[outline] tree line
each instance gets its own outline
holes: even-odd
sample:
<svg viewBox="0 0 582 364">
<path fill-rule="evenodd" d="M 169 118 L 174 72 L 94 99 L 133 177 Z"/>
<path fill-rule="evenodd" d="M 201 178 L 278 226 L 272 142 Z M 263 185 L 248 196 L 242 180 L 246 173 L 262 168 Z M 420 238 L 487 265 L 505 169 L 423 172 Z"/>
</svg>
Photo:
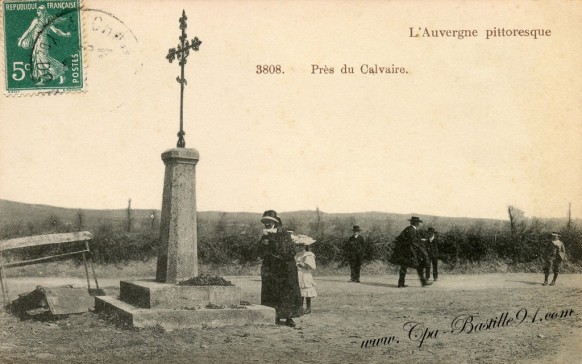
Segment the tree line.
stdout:
<svg viewBox="0 0 582 364">
<path fill-rule="evenodd" d="M 521 210 L 512 208 L 509 221 L 473 220 L 463 223 L 436 218 L 426 218 L 424 227 L 432 226 L 436 228 L 439 244 L 440 260 L 453 267 L 467 263 L 486 262 L 501 262 L 508 265 L 541 262 L 552 231 L 560 231 L 571 263 L 582 265 L 582 231 L 577 223 L 548 219 L 526 218 Z M 364 215 L 344 214 L 325 214 L 318 210 L 299 213 L 281 214 L 286 228 L 317 239 L 312 248 L 320 265 L 341 264 L 346 260 L 341 247 L 349 236 L 353 225 L 361 225 L 365 239 L 364 262 L 380 261 L 387 262 L 394 246 L 394 239 L 408 224 L 404 217 L 384 218 L 373 213 Z M 90 227 L 83 226 L 83 214 L 78 214 L 76 221 L 63 221 L 59 216 L 51 215 L 42 220 L 3 226 L 0 232 L 1 239 L 42 234 L 88 230 L 94 234 L 91 243 L 94 260 L 99 263 L 121 263 L 129 261 L 146 261 L 156 257 L 159 243 L 159 224 L 152 220 L 129 229 L 126 221 L 105 221 Z M 224 265 L 234 264 L 245 265 L 257 264 L 260 260 L 256 250 L 263 225 L 258 223 L 258 214 L 214 213 L 198 215 L 198 255 L 201 263 Z M 75 249 L 74 245 L 47 246 L 16 250 L 4 258 L 13 259 L 32 259 L 42 256 L 59 254 Z"/>
</svg>

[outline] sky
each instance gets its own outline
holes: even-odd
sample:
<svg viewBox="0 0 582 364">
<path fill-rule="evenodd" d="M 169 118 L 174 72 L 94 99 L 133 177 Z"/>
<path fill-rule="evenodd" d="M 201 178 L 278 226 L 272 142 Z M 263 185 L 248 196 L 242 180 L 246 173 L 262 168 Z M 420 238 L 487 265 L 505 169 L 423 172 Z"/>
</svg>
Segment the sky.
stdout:
<svg viewBox="0 0 582 364">
<path fill-rule="evenodd" d="M 506 219 L 508 205 L 519 207 L 527 216 L 566 217 L 571 201 L 573 217 L 582 218 L 582 76 L 582 37 L 571 29 L 579 27 L 582 5 L 576 2 L 491 2 L 349 1 L 236 1 L 142 2 L 86 1 L 83 13 L 84 70 L 87 84 L 83 92 L 47 95 L 0 95 L 0 199 L 73 208 L 109 209 L 124 208 L 131 197 L 133 208 L 161 209 L 164 169 L 161 153 L 176 146 L 179 123 L 179 66 L 166 60 L 168 49 L 178 44 L 178 20 L 184 8 L 188 17 L 187 37 L 203 40 L 199 52 L 190 53 L 186 67 L 184 119 L 186 146 L 200 151 L 196 181 L 198 210 L 261 212 L 269 208 L 284 211 L 320 209 L 325 212 L 379 211 L 431 215 Z M 439 37 L 410 37 L 410 27 L 435 30 L 476 29 L 480 35 L 471 38 Z M 551 30 L 551 37 L 497 37 L 485 40 L 485 30 L 495 28 Z M 361 65 L 405 67 L 405 74 L 361 74 Z M 257 74 L 257 65 L 280 65 L 284 74 Z M 313 65 L 335 69 L 333 74 L 313 74 Z M 341 74 L 343 64 L 354 68 L 354 74 Z M 117 32 L 125 34 L 121 42 L 110 35 Z"/>
</svg>

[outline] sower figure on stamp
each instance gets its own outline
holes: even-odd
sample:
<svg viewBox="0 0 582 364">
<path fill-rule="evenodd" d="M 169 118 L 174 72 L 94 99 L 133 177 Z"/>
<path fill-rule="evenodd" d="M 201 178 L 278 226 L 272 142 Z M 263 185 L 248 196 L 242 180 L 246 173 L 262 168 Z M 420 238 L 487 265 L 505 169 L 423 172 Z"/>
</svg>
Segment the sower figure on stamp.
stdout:
<svg viewBox="0 0 582 364">
<path fill-rule="evenodd" d="M 364 238 L 360 234 L 361 230 L 359 226 L 355 225 L 357 226 L 353 226 L 353 235 L 349 237 L 347 241 L 343 244 L 343 252 L 345 260 L 347 260 L 350 266 L 350 282 L 360 283 L 360 272 L 363 261 L 365 244 Z"/>
<path fill-rule="evenodd" d="M 416 268 L 420 280 L 423 287 L 432 284 L 425 279 L 425 269 L 429 260 L 427 252 L 418 230 L 422 220 L 413 215 L 410 220 L 410 225 L 403 230 L 396 239 L 393 253 L 389 262 L 400 266 L 398 284 L 398 288 L 408 287 L 405 283 L 405 279 L 408 267 Z"/>
<path fill-rule="evenodd" d="M 433 227 L 429 227 L 427 231 L 427 236 L 425 242 L 429 259 L 429 262 L 427 262 L 425 270 L 425 277 L 427 281 L 430 279 L 430 271 L 432 265 L 433 280 L 437 282 L 438 276 L 438 266 L 437 268 L 439 254 L 437 241 L 436 236 L 436 232 Z"/>
<path fill-rule="evenodd" d="M 49 55 L 48 51 L 51 46 L 50 37 L 49 30 L 62 37 L 70 37 L 70 32 L 65 32 L 55 27 L 56 23 L 64 21 L 63 18 L 57 19 L 53 16 L 48 14 L 45 5 L 39 5 L 37 12 L 37 17 L 33 19 L 29 27 L 18 40 L 18 46 L 27 49 L 33 49 L 32 56 L 32 76 L 35 81 L 38 81 L 37 85 L 44 85 L 44 81 L 50 81 L 58 79 L 60 84 L 64 84 L 64 74 L 67 69 L 65 65 Z"/>
<path fill-rule="evenodd" d="M 295 327 L 292 318 L 301 316 L 302 301 L 298 278 L 298 272 L 295 259 L 296 250 L 295 245 L 290 235 L 283 227 L 282 221 L 274 210 L 266 210 L 261 220 L 264 226 L 259 248 L 263 260 L 261 270 L 262 285 L 261 290 L 261 304 L 267 306 L 275 308 L 276 312 L 276 323 L 281 324 L 280 320 L 285 319 L 284 325 Z"/>
<path fill-rule="evenodd" d="M 546 252 L 546 263 L 544 269 L 544 281 L 543 286 L 548 285 L 548 279 L 550 270 L 554 272 L 553 279 L 550 285 L 554 286 L 559 273 L 559 269 L 562 261 L 566 260 L 566 254 L 564 244 L 559 240 L 560 234 L 552 231 L 552 241 L 548 244 Z"/>
</svg>

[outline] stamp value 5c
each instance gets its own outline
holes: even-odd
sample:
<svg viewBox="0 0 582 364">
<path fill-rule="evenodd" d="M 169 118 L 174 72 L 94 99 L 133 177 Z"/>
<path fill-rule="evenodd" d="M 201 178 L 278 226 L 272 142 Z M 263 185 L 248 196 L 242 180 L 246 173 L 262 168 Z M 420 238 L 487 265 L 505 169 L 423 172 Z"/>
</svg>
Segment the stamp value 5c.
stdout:
<svg viewBox="0 0 582 364">
<path fill-rule="evenodd" d="M 45 1 L 26 1 L 8 0 L 3 3 L 5 67 L 6 90 L 10 93 L 16 93 L 26 91 L 69 91 L 82 90 L 84 85 L 82 55 L 81 12 L 79 0 Z"/>
</svg>

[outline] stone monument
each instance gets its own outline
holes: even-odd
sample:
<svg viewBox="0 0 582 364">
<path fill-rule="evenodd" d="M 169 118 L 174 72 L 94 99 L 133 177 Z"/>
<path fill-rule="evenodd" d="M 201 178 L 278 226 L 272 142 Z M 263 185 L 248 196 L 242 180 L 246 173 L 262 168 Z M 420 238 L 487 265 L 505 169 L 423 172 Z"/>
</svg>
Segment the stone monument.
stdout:
<svg viewBox="0 0 582 364">
<path fill-rule="evenodd" d="M 184 68 L 190 48 L 197 52 L 201 43 L 196 36 L 190 43 L 186 38 L 186 16 L 184 10 L 180 21 L 181 37 L 177 49 L 170 49 L 167 57 L 170 62 L 176 58 L 180 60 L 181 74 L 177 79 L 181 86 L 180 121 L 177 147 L 166 151 L 161 155 L 165 166 L 165 172 L 160 230 L 160 242 L 155 280 L 120 281 L 120 298 L 106 296 L 96 297 L 95 310 L 116 315 L 119 320 L 135 327 L 161 326 L 167 329 L 237 326 L 252 324 L 260 324 L 273 325 L 275 320 L 275 309 L 258 305 L 241 305 L 239 288 L 235 286 L 193 286 L 176 284 L 198 276 L 197 245 L 196 194 L 195 184 L 196 178 L 195 168 L 199 158 L 198 151 L 185 148 L 183 125 Z"/>
<path fill-rule="evenodd" d="M 161 155 L 166 167 L 164 182 L 160 231 L 160 248 L 158 254 L 156 277 L 156 282 L 167 283 L 174 283 L 198 276 L 197 245 L 196 193 L 195 186 L 195 166 L 199 159 L 199 153 L 194 149 L 177 148 L 166 151 Z"/>
</svg>

